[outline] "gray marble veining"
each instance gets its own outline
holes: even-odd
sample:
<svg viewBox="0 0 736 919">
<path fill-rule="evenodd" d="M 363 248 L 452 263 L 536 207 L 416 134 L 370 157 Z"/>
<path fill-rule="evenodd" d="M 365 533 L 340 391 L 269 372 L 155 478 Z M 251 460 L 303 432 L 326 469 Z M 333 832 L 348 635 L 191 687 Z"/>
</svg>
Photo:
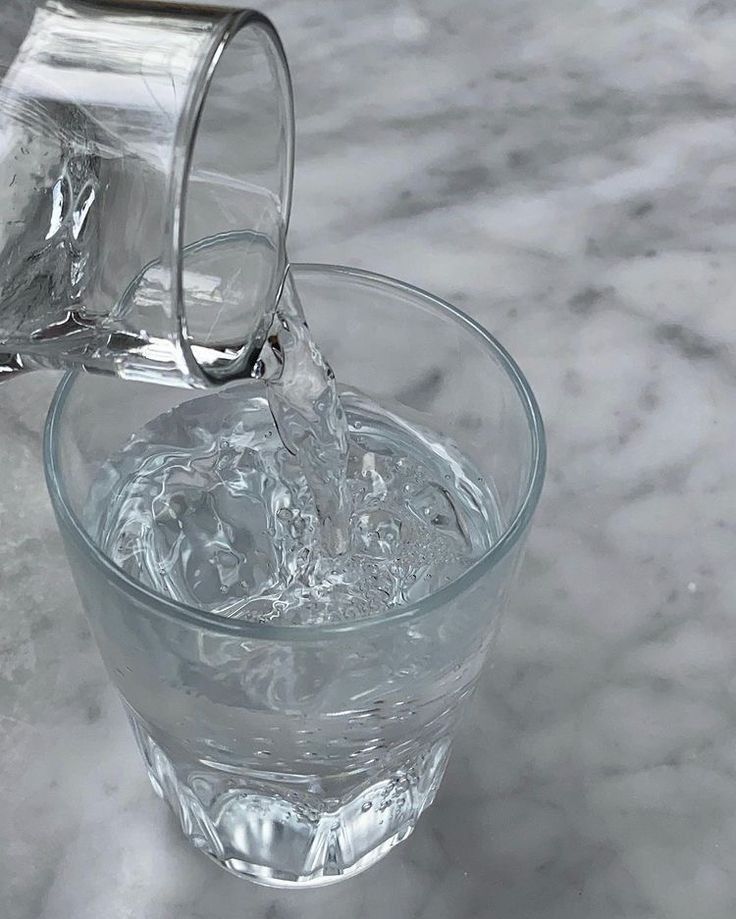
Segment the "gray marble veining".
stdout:
<svg viewBox="0 0 736 919">
<path fill-rule="evenodd" d="M 298 919 L 324 916 L 399 919 L 731 919 L 736 911 L 736 620 L 733 615 L 736 490 L 734 480 L 736 333 L 732 307 L 736 238 L 736 10 L 722 0 L 549 0 L 325 0 L 321 4 L 275 0 L 263 4 L 283 34 L 296 82 L 298 154 L 291 257 L 365 266 L 416 283 L 452 300 L 488 326 L 518 358 L 539 395 L 551 443 L 548 481 L 520 585 L 495 654 L 455 751 L 443 789 L 413 837 L 374 870 L 343 886 L 303 894 L 269 892 L 226 876 L 188 847 L 151 792 L 84 622 L 45 494 L 40 461 L 40 427 L 56 377 L 32 374 L 0 390 L 0 911 L 4 919 Z"/>
</svg>

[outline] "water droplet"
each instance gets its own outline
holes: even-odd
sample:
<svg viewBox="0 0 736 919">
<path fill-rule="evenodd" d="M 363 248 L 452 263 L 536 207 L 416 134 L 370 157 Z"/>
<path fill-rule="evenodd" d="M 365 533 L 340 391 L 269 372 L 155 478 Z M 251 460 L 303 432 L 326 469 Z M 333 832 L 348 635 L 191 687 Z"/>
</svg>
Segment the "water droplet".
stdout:
<svg viewBox="0 0 736 919">
<path fill-rule="evenodd" d="M 368 801 L 362 805 L 361 811 L 365 813 L 371 810 L 372 806 L 372 802 Z"/>
<path fill-rule="evenodd" d="M 356 430 L 360 430 L 362 428 L 362 424 L 361 422 L 356 420 L 353 424 L 353 428 Z"/>
<path fill-rule="evenodd" d="M 268 429 L 265 433 L 265 438 L 271 438 L 273 434 L 273 431 L 269 430 Z"/>
</svg>

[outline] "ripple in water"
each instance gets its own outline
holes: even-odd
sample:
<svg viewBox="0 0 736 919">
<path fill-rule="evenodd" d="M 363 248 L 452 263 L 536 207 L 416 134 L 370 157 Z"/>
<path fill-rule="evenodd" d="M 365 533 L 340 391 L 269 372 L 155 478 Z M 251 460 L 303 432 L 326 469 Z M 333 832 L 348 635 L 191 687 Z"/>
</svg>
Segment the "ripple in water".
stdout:
<svg viewBox="0 0 736 919">
<path fill-rule="evenodd" d="M 449 446 L 353 392 L 341 393 L 350 432 L 346 484 L 352 510 L 348 528 L 349 548 L 340 555 L 323 550 L 320 517 L 312 491 L 298 460 L 279 441 L 264 387 L 251 383 L 184 403 L 147 424 L 107 463 L 90 496 L 91 528 L 104 552 L 131 576 L 169 597 L 227 617 L 304 624 L 366 617 L 413 602 L 452 581 L 488 549 L 499 530 L 491 494 L 467 460 Z"/>
</svg>

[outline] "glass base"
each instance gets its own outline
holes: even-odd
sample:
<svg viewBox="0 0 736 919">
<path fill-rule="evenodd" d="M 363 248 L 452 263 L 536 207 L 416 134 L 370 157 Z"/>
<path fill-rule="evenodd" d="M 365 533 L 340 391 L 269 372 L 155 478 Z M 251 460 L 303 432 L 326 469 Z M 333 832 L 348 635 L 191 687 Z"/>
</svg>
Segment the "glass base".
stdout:
<svg viewBox="0 0 736 919">
<path fill-rule="evenodd" d="M 227 773 L 199 763 L 176 766 L 131 713 L 130 720 L 154 790 L 170 806 L 192 844 L 230 873 L 268 887 L 321 887 L 352 877 L 369 868 L 411 834 L 421 813 L 431 804 L 442 778 L 449 754 L 449 740 L 441 740 L 415 758 L 411 765 L 381 775 L 379 781 L 365 782 L 339 801 L 304 794 L 303 784 L 268 783 L 260 775 Z"/>
<path fill-rule="evenodd" d="M 208 852 L 204 852 L 217 864 L 228 872 L 240 878 L 249 880 L 259 885 L 274 888 L 318 888 L 328 886 L 356 876 L 374 865 L 392 849 L 410 836 L 414 828 L 413 823 L 406 826 L 351 865 L 334 874 L 324 873 L 314 876 L 300 877 L 292 876 L 284 877 L 282 872 L 276 872 L 263 866 L 237 859 L 222 860 Z"/>
</svg>

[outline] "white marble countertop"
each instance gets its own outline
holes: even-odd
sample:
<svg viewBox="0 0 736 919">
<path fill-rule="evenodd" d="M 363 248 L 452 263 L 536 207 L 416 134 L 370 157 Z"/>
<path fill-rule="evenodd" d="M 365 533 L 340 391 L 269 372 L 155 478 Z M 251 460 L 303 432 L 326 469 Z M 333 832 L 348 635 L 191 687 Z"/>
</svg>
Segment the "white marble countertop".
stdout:
<svg viewBox="0 0 736 919">
<path fill-rule="evenodd" d="M 721 0 L 464 0 L 274 0 L 262 4 L 282 32 L 295 77 L 299 135 L 292 257 L 365 266 L 416 283 L 450 299 L 487 325 L 515 354 L 538 393 L 550 437 L 549 475 L 523 575 L 496 652 L 455 750 L 442 791 L 412 838 L 373 870 L 349 883 L 317 892 L 272 892 L 228 877 L 188 846 L 150 789 L 80 610 L 43 485 L 39 432 L 56 377 L 35 374 L 0 389 L 0 915 L 5 919 L 343 919 L 732 919 L 736 911 L 736 619 L 733 614 L 736 489 L 734 482 L 736 331 L 732 303 L 736 274 L 736 9 Z"/>
</svg>

